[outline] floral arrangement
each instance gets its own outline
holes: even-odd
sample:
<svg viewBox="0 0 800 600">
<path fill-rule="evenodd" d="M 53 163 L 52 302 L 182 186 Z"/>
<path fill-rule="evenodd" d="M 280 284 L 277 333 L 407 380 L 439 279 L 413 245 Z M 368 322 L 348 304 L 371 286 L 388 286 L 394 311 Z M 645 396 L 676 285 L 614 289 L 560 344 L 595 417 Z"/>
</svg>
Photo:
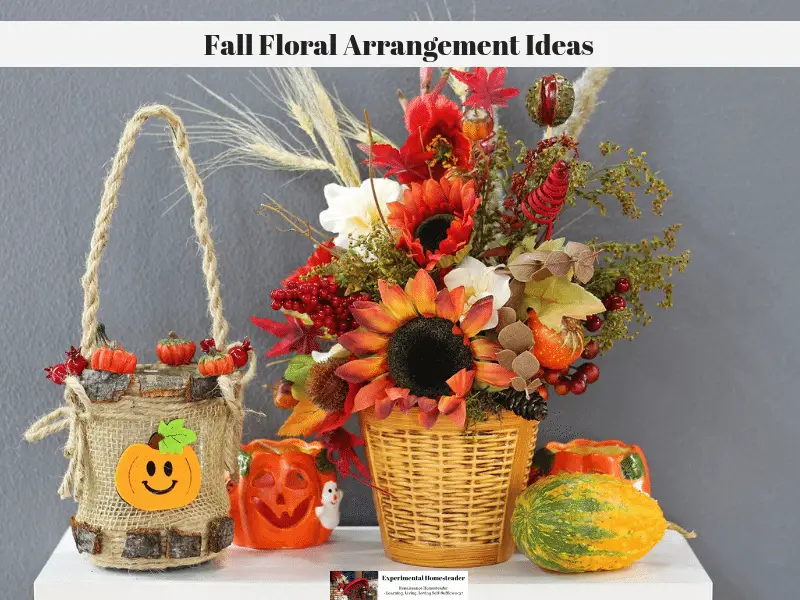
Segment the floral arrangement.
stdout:
<svg viewBox="0 0 800 600">
<path fill-rule="evenodd" d="M 315 246 L 307 261 L 270 292 L 270 308 L 283 313 L 282 319 L 253 317 L 253 323 L 279 339 L 266 356 L 286 358 L 285 373 L 274 394 L 275 405 L 291 411 L 279 435 L 331 435 L 355 413 L 372 408 L 380 419 L 395 411 L 412 412 L 427 429 L 443 417 L 464 428 L 505 408 L 527 419 L 544 420 L 551 395 L 583 394 L 601 373 L 594 359 L 624 339 L 632 340 L 651 317 L 644 305 L 645 292 L 661 291 L 660 307 L 672 306 L 672 273 L 689 265 L 689 251 L 674 252 L 679 224 L 666 227 L 662 236 L 631 243 L 597 239 L 569 240 L 559 232 L 592 209 L 605 214 L 608 201 L 619 202 L 622 215 L 632 220 L 640 218 L 639 196 L 649 197 L 653 213 L 660 215 L 671 192 L 643 153 L 608 142 L 600 144 L 598 162 L 587 160 L 577 138 L 590 115 L 609 69 L 588 69 L 575 85 L 556 73 L 536 79 L 523 100 L 533 122 L 546 129 L 542 139 L 530 147 L 499 125 L 498 110 L 519 99 L 519 90 L 505 86 L 506 69 L 445 70 L 435 82 L 433 69 L 421 69 L 419 95 L 409 100 L 399 93 L 408 138 L 397 145 L 372 128 L 366 111 L 363 122 L 327 93 L 310 69 L 280 70 L 274 74 L 277 92 L 260 83 L 265 94 L 287 111 L 310 144 L 297 147 L 297 136 L 281 137 L 247 108 L 215 96 L 238 116 L 223 116 L 192 104 L 190 108 L 213 118 L 195 129 L 208 140 L 228 146 L 210 166 L 257 162 L 269 168 L 333 173 L 335 180 L 324 187 L 325 208 L 319 213 L 319 226 L 305 221 L 271 198 L 261 207 L 264 215 L 277 215 Z M 360 149 L 368 175 L 362 182 L 348 139 Z"/>
</svg>

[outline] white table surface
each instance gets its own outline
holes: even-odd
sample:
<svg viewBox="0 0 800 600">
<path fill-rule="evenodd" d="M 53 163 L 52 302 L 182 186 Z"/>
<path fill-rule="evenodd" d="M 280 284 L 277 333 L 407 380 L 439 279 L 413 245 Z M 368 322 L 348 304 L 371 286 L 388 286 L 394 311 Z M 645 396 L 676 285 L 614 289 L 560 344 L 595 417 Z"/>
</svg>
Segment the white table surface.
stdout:
<svg viewBox="0 0 800 600">
<path fill-rule="evenodd" d="M 215 560 L 200 566 L 163 572 L 132 572 L 108 570 L 92 565 L 88 557 L 77 553 L 69 529 L 65 534 L 34 583 L 35 600 L 137 600 L 157 598 L 179 598 L 185 600 L 254 600 L 287 597 L 293 600 L 327 600 L 329 596 L 329 570 L 426 570 L 390 561 L 383 552 L 377 527 L 343 527 L 336 530 L 327 545 L 301 550 L 259 551 L 232 546 Z M 541 570 L 519 553 L 501 565 L 469 569 L 469 600 L 496 600 L 500 598 L 575 600 L 712 600 L 712 583 L 687 542 L 675 532 L 667 531 L 665 538 L 645 557 L 627 569 L 614 572 L 562 575 Z"/>
</svg>

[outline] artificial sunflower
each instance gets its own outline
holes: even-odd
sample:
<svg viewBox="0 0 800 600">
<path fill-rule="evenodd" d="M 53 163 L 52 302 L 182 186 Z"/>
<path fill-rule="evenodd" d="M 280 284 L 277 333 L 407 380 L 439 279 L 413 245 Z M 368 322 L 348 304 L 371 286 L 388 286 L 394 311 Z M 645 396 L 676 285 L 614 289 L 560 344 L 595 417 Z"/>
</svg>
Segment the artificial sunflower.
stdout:
<svg viewBox="0 0 800 600">
<path fill-rule="evenodd" d="M 354 398 L 353 413 L 374 406 L 378 418 L 386 418 L 395 407 L 405 412 L 417 405 L 420 423 L 427 428 L 433 427 L 440 414 L 445 414 L 457 425 L 464 426 L 466 419 L 465 398 L 475 379 L 491 386 L 507 387 L 515 374 L 495 362 L 500 346 L 496 342 L 477 336 L 492 316 L 492 296 L 486 297 L 476 302 L 460 321 L 466 297 L 464 287 L 438 291 L 432 277 L 423 268 L 403 287 L 379 280 L 381 303 L 359 301 L 350 309 L 361 328 L 339 336 L 339 343 L 360 358 L 348 362 L 337 368 L 336 373 L 342 380 L 363 385 Z"/>
<path fill-rule="evenodd" d="M 482 200 L 476 196 L 474 181 L 451 180 L 443 178 L 438 181 L 430 179 L 420 183 L 412 183 L 409 189 L 405 190 L 402 200 L 389 205 L 388 223 L 400 232 L 398 247 L 407 251 L 420 266 L 432 270 L 444 257 L 453 257 L 452 263 L 460 259 L 459 253 L 465 253 L 473 233 L 475 213 Z"/>
</svg>

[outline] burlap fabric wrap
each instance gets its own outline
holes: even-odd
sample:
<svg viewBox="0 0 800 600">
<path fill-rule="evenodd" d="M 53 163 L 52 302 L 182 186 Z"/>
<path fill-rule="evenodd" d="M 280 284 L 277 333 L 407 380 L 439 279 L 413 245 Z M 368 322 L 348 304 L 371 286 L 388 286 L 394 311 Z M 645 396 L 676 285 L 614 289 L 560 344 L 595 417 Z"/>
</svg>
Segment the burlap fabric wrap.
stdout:
<svg viewBox="0 0 800 600">
<path fill-rule="evenodd" d="M 162 365 L 139 365 L 133 375 L 104 374 L 87 369 L 81 377 L 67 377 L 64 394 L 65 404 L 33 424 L 24 436 L 32 442 L 67 428 L 70 433 L 63 452 L 70 462 L 58 493 L 63 498 L 74 497 L 79 507 L 72 524 L 77 547 L 101 566 L 131 569 L 160 569 L 197 564 L 211 559 L 232 541 L 232 524 L 228 518 L 229 504 L 224 475 L 238 476 L 237 458 L 243 423 L 243 388 L 255 377 L 255 355 L 251 350 L 247 370 L 213 378 L 201 377 L 195 366 L 169 367 Z M 81 352 L 89 360 L 94 350 L 99 306 L 98 272 L 124 170 L 138 134 L 147 119 L 157 117 L 166 120 L 171 128 L 173 143 L 194 208 L 194 226 L 202 257 L 212 323 L 211 332 L 219 348 L 227 348 L 228 325 L 223 316 L 215 252 L 206 211 L 206 198 L 195 166 L 190 157 L 185 128 L 179 117 L 167 106 L 153 105 L 141 108 L 127 123 L 106 181 L 82 284 L 84 291 Z M 146 443 L 161 422 L 179 418 L 198 435 L 193 447 L 201 465 L 202 483 L 197 498 L 189 505 L 172 510 L 142 511 L 125 503 L 115 488 L 115 468 L 122 453 L 129 445 Z"/>
</svg>

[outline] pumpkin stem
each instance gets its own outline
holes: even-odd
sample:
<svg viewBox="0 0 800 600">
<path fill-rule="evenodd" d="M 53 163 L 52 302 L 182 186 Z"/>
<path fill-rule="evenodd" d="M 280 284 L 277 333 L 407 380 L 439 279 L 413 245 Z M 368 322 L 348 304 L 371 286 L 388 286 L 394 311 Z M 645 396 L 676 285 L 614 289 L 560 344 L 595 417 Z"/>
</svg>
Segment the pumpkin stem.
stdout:
<svg viewBox="0 0 800 600">
<path fill-rule="evenodd" d="M 697 534 L 693 531 L 689 531 L 685 529 L 673 522 L 667 521 L 666 529 L 676 531 L 680 533 L 685 539 L 693 539 L 697 537 Z"/>
<path fill-rule="evenodd" d="M 171 339 L 176 339 L 178 338 L 177 334 L 173 331 L 171 331 L 168 333 L 168 337 Z"/>
<path fill-rule="evenodd" d="M 97 345 L 110 346 L 110 341 L 106 334 L 106 330 L 104 324 L 98 323 L 96 330 L 96 341 Z"/>
<path fill-rule="evenodd" d="M 159 433 L 154 433 L 150 438 L 147 445 L 151 447 L 151 448 L 155 450 L 159 450 L 159 442 L 163 440 L 164 436 Z"/>
</svg>

